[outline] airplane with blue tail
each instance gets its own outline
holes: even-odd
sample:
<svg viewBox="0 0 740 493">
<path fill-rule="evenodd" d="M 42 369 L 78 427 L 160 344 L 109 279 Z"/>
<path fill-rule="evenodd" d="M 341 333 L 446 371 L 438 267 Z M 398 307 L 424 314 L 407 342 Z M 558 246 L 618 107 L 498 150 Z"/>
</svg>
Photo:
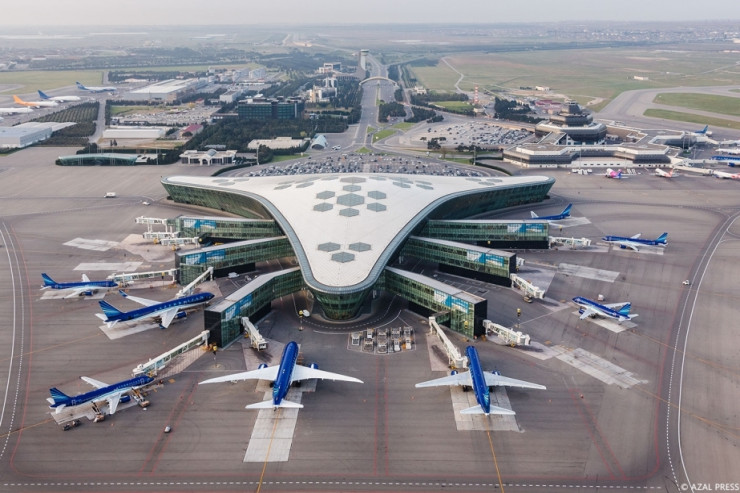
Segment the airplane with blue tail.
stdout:
<svg viewBox="0 0 740 493">
<path fill-rule="evenodd" d="M 570 217 L 570 212 L 573 205 L 572 202 L 565 207 L 565 209 L 559 214 L 547 216 L 538 216 L 534 211 L 530 211 L 531 218 L 535 219 L 544 220 L 549 222 L 552 221 L 556 221 L 568 218 Z"/>
<path fill-rule="evenodd" d="M 491 405 L 490 392 L 489 388 L 496 386 L 505 386 L 546 390 L 545 386 L 503 376 L 495 372 L 483 372 L 477 351 L 474 346 L 467 346 L 466 351 L 469 363 L 469 371 L 460 373 L 455 370 L 448 376 L 416 384 L 415 388 L 420 388 L 436 386 L 450 386 L 455 385 L 473 388 L 478 405 L 461 410 L 461 414 L 483 414 L 487 416 L 491 414 L 502 415 L 515 415 L 514 411 L 501 407 Z"/>
<path fill-rule="evenodd" d="M 309 366 L 297 364 L 299 349 L 297 342 L 291 341 L 284 348 L 279 365 L 275 366 L 259 365 L 258 369 L 209 379 L 198 384 L 205 384 L 231 381 L 252 380 L 269 380 L 273 382 L 272 399 L 254 404 L 247 405 L 245 409 L 254 409 L 303 408 L 302 404 L 290 401 L 284 399 L 293 383 L 299 381 L 311 379 L 326 379 L 360 383 L 364 383 L 357 378 L 317 369 L 318 365 L 314 363 Z"/>
<path fill-rule="evenodd" d="M 82 99 L 81 97 L 73 95 L 57 96 L 50 96 L 40 90 L 37 90 L 39 97 L 43 100 L 52 101 L 60 103 L 64 102 L 81 101 Z"/>
<path fill-rule="evenodd" d="M 735 167 L 736 165 L 740 165 L 740 156 L 729 156 L 717 155 L 713 155 L 711 160 L 718 161 L 725 163 L 728 167 Z"/>
<path fill-rule="evenodd" d="M 693 133 L 697 135 L 702 135 L 711 136 L 712 134 L 712 132 L 708 130 L 708 125 L 705 125 L 705 126 L 703 129 L 694 131 Z"/>
<path fill-rule="evenodd" d="M 110 86 L 86 86 L 77 81 L 75 84 L 79 90 L 91 92 L 95 93 L 106 92 L 116 92 L 118 88 Z"/>
<path fill-rule="evenodd" d="M 214 296 L 211 292 L 205 292 L 177 298 L 164 302 L 131 296 L 119 289 L 121 296 L 146 306 L 144 308 L 123 312 L 103 300 L 98 301 L 104 313 L 96 313 L 97 317 L 104 321 L 109 329 L 119 322 L 129 322 L 149 318 L 158 320 L 161 328 L 167 328 L 174 319 L 186 317 L 185 309 L 194 307 L 209 302 Z"/>
<path fill-rule="evenodd" d="M 108 414 L 114 414 L 120 402 L 124 402 L 130 398 L 126 394 L 150 384 L 154 379 L 148 375 L 143 375 L 130 379 L 126 380 L 110 385 L 88 377 L 81 377 L 81 379 L 94 386 L 97 389 L 72 397 L 68 396 L 55 387 L 50 389 L 51 397 L 47 398 L 51 408 L 56 410 L 57 415 L 66 407 L 76 406 L 90 402 L 107 401 L 109 409 Z"/>
<path fill-rule="evenodd" d="M 603 237 L 602 240 L 608 243 L 616 243 L 623 249 L 629 248 L 635 251 L 639 251 L 639 246 L 660 246 L 665 247 L 667 243 L 668 232 L 665 232 L 655 239 L 640 239 L 641 233 L 636 234 L 631 237 L 625 237 L 610 235 Z"/>
<path fill-rule="evenodd" d="M 626 320 L 628 321 L 638 316 L 638 314 L 630 314 L 631 306 L 631 302 L 626 302 L 607 304 L 602 304 L 592 300 L 582 297 L 576 297 L 572 300 L 580 307 L 579 311 L 581 320 L 590 317 L 600 316 L 617 320 L 620 323 Z"/>
<path fill-rule="evenodd" d="M 43 290 L 47 289 L 62 290 L 72 290 L 72 292 L 63 298 L 72 298 L 76 296 L 91 296 L 102 288 L 107 289 L 119 286 L 116 282 L 108 280 L 104 281 L 92 281 L 83 273 L 81 282 L 74 282 L 58 283 L 45 273 L 41 274 L 44 284 L 41 288 Z"/>
</svg>

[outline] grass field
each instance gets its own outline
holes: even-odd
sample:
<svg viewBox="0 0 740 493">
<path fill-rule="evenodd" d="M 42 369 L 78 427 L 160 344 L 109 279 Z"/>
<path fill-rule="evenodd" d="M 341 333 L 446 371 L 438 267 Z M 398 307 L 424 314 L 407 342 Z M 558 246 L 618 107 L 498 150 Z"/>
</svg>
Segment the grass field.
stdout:
<svg viewBox="0 0 740 493">
<path fill-rule="evenodd" d="M 429 104 L 438 106 L 450 111 L 455 112 L 463 112 L 472 110 L 473 108 L 472 104 L 468 102 L 462 101 L 436 101 Z"/>
<path fill-rule="evenodd" d="M 717 127 L 740 130 L 740 122 L 736 122 L 728 120 L 713 118 L 709 118 L 698 115 L 688 113 L 656 109 L 649 109 L 644 112 L 645 116 L 665 119 L 683 122 L 696 123 L 702 125 L 708 125 L 711 127 Z"/>
<path fill-rule="evenodd" d="M 16 72 L 0 72 L 0 86 L 8 84 L 14 87 L 0 91 L 0 94 L 10 94 L 35 92 L 37 89 L 48 90 L 69 86 L 74 86 L 76 80 L 88 85 L 98 85 L 102 83 L 102 71 L 18 71 Z"/>
<path fill-rule="evenodd" d="M 390 136 L 396 133 L 397 132 L 393 129 L 384 129 L 386 130 L 381 130 L 375 133 L 373 137 L 373 142 L 375 142 L 382 139 Z"/>
<path fill-rule="evenodd" d="M 550 50 L 504 53 L 476 53 L 445 56 L 446 61 L 465 75 L 459 86 L 466 91 L 472 91 L 477 84 L 480 92 L 530 94 L 545 98 L 569 97 L 597 111 L 619 94 L 627 90 L 684 86 L 730 85 L 740 83 L 740 76 L 732 70 L 737 55 L 729 53 L 686 51 L 659 51 L 647 48 L 613 49 Z M 446 63 L 440 61 L 435 67 L 410 67 L 414 74 L 426 88 L 436 91 L 454 91 L 454 85 L 459 77 Z M 552 90 L 548 93 L 521 89 L 521 87 L 547 86 Z M 648 77 L 648 80 L 633 80 L 634 76 Z"/>
<path fill-rule="evenodd" d="M 394 124 L 393 127 L 402 131 L 405 131 L 415 126 L 416 124 L 414 123 L 401 122 Z"/>
<path fill-rule="evenodd" d="M 661 93 L 656 96 L 653 101 L 655 103 L 706 111 L 734 116 L 740 116 L 740 98 L 715 95 L 691 93 Z"/>
</svg>

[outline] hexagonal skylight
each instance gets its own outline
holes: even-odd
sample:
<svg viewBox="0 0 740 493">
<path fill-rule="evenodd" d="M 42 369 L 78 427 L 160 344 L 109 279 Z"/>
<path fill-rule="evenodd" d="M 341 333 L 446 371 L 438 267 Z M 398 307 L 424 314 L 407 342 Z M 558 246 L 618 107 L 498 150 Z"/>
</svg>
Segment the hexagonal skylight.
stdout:
<svg viewBox="0 0 740 493">
<path fill-rule="evenodd" d="M 349 245 L 349 249 L 354 251 L 359 252 L 367 251 L 371 249 L 371 245 L 361 242 L 356 242 L 358 243 L 353 243 Z"/>
<path fill-rule="evenodd" d="M 351 208 L 346 208 L 341 210 L 340 210 L 339 214 L 346 217 L 353 217 L 359 215 L 359 211 L 357 209 Z"/>
<path fill-rule="evenodd" d="M 333 242 L 326 242 L 328 243 L 323 243 L 318 245 L 318 249 L 321 251 L 329 252 L 338 250 L 342 247 L 338 244 Z"/>
<path fill-rule="evenodd" d="M 337 196 L 337 203 L 341 205 L 347 206 L 349 207 L 358 205 L 363 204 L 365 200 L 362 196 L 352 193 L 348 194 Z"/>
<path fill-rule="evenodd" d="M 316 198 L 323 200 L 325 200 L 331 198 L 335 196 L 335 192 L 331 191 L 323 191 L 316 194 Z"/>
<path fill-rule="evenodd" d="M 334 254 L 331 256 L 331 260 L 342 263 L 350 262 L 354 260 L 355 260 L 355 255 L 347 252 L 341 252 Z"/>
<path fill-rule="evenodd" d="M 384 199 L 388 196 L 383 192 L 379 191 L 371 191 L 367 194 L 369 198 L 370 198 L 378 200 Z"/>
<path fill-rule="evenodd" d="M 343 190 L 350 192 L 355 192 L 361 190 L 361 187 L 357 185 L 345 185 L 344 187 L 343 185 Z"/>
<path fill-rule="evenodd" d="M 313 207 L 313 210 L 320 212 L 324 212 L 333 209 L 333 205 L 329 203 L 324 202 L 318 204 Z"/>
<path fill-rule="evenodd" d="M 384 204 L 378 203 L 371 203 L 367 205 L 367 209 L 373 211 L 377 212 L 381 212 L 387 210 L 387 208 Z"/>
</svg>

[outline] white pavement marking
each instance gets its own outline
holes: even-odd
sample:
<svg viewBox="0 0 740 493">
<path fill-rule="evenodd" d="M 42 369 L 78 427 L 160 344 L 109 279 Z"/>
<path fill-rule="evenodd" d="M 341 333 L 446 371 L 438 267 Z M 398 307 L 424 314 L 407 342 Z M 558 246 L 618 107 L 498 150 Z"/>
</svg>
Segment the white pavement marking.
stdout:
<svg viewBox="0 0 740 493">
<path fill-rule="evenodd" d="M 130 335 L 159 327 L 160 324 L 152 323 L 129 325 L 122 323 L 118 323 L 109 329 L 106 325 L 101 325 L 100 329 L 112 340 L 118 339 Z"/>
<path fill-rule="evenodd" d="M 637 326 L 635 323 L 629 321 L 625 321 L 620 324 L 611 319 L 606 318 L 602 318 L 597 315 L 593 317 L 587 317 L 591 322 L 596 324 L 611 331 L 615 333 L 619 333 L 624 331 L 624 330 L 633 328 Z M 577 311 L 572 313 L 580 318 L 580 313 Z"/>
<path fill-rule="evenodd" d="M 79 263 L 73 270 L 80 271 L 100 271 L 123 272 L 134 272 L 143 262 L 125 262 L 117 263 L 96 262 L 92 263 Z"/>
<path fill-rule="evenodd" d="M 585 217 L 573 217 L 557 221 L 551 223 L 550 232 L 556 232 L 560 229 L 570 227 L 591 224 L 590 220 Z M 536 220 L 536 218 L 533 219 Z"/>
<path fill-rule="evenodd" d="M 62 290 L 45 290 L 42 295 L 40 299 L 42 300 L 55 299 L 63 299 L 74 291 L 71 289 L 64 289 Z M 68 299 L 77 299 L 98 300 L 103 299 L 107 291 L 105 289 L 100 291 L 89 296 L 83 295 L 76 296 Z"/>
<path fill-rule="evenodd" d="M 486 416 L 482 414 L 461 414 L 461 410 L 478 405 L 475 394 L 472 390 L 466 392 L 459 386 L 451 386 L 450 390 L 455 420 L 458 431 L 521 431 L 518 426 L 516 420 L 515 415 L 492 415 Z M 491 405 L 511 409 L 511 405 L 504 387 L 497 387 L 490 393 L 491 399 Z"/>
<path fill-rule="evenodd" d="M 632 373 L 594 354 L 580 348 L 572 349 L 566 348 L 562 346 L 556 346 L 552 348 L 560 352 L 557 358 L 609 385 L 614 384 L 622 388 L 629 388 L 637 384 L 647 382 L 635 378 Z"/>
<path fill-rule="evenodd" d="M 619 272 L 591 268 L 573 264 L 561 263 L 558 267 L 558 273 L 566 275 L 571 275 L 584 278 L 608 282 L 613 282 L 617 279 Z"/>
<path fill-rule="evenodd" d="M 525 354 L 529 356 L 535 357 L 536 359 L 545 360 L 558 356 L 561 352 L 537 342 L 532 341 L 529 345 L 533 348 L 530 350 L 521 350 L 520 353 Z"/>
<path fill-rule="evenodd" d="M 66 245 L 82 249 L 102 251 L 106 251 L 110 249 L 118 246 L 118 242 L 113 242 L 104 240 L 86 239 L 78 237 L 63 244 Z"/>
</svg>

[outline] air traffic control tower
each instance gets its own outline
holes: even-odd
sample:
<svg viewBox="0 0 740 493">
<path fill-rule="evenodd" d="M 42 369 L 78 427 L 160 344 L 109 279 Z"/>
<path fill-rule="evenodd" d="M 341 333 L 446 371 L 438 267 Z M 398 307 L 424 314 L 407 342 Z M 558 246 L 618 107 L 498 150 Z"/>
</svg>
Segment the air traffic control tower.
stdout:
<svg viewBox="0 0 740 493">
<path fill-rule="evenodd" d="M 514 221 L 502 227 L 501 221 L 462 220 L 469 217 L 507 207 L 542 201 L 554 183 L 554 178 L 542 176 L 514 177 L 483 177 L 425 176 L 374 173 L 342 174 L 334 173 L 304 176 L 226 177 L 213 178 L 177 176 L 163 178 L 162 184 L 174 201 L 230 212 L 244 217 L 248 221 L 259 220 L 266 236 L 176 254 L 176 263 L 181 273 L 180 283 L 186 283 L 210 266 L 219 271 L 246 271 L 261 261 L 290 257 L 299 267 L 263 275 L 206 312 L 208 328 L 217 344 L 224 346 L 239 336 L 238 317 L 263 315 L 272 300 L 302 289 L 310 290 L 318 304 L 313 310 L 332 320 L 348 320 L 371 308 L 374 295 L 379 291 L 388 291 L 407 299 L 414 309 L 446 314 L 442 321 L 453 330 L 472 336 L 483 333 L 482 320 L 488 317 L 486 300 L 424 276 L 389 266 L 403 254 L 453 266 L 456 272 L 470 272 L 498 284 L 510 285 L 509 275 L 516 267 L 516 255 L 491 249 L 499 239 L 512 246 L 518 240 L 531 247 L 547 248 L 548 224 L 542 221 Z M 445 235 L 427 236 L 431 231 L 443 231 Z M 265 221 L 275 223 L 265 229 Z M 436 228 L 428 228 L 431 220 Z"/>
</svg>

